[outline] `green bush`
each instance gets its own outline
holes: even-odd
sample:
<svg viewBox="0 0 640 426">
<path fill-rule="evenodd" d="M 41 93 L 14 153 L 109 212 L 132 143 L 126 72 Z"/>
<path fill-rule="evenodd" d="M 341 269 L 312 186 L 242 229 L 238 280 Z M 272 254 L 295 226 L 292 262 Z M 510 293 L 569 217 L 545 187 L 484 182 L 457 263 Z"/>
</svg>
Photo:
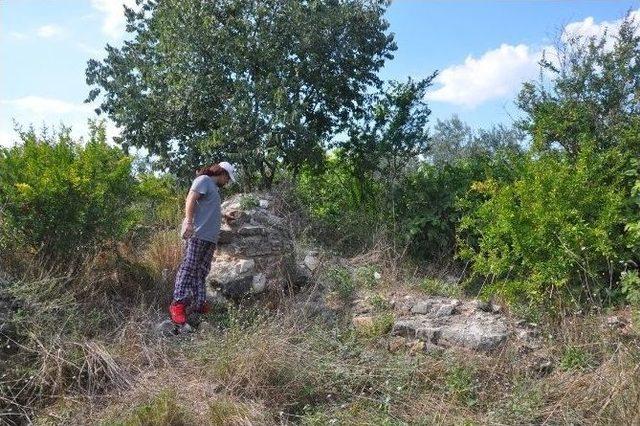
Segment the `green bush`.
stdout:
<svg viewBox="0 0 640 426">
<path fill-rule="evenodd" d="M 130 206 L 136 195 L 136 182 L 131 172 L 131 158 L 123 154 L 121 150 L 106 144 L 104 127 L 93 125 L 89 139 L 85 144 L 71 140 L 69 129 L 64 128 L 52 137 L 46 135 L 37 136 L 34 131 L 20 132 L 22 142 L 11 148 L 0 149 L 0 201 L 3 226 L 17 233 L 26 245 L 40 251 L 46 258 L 71 259 L 105 241 L 123 235 L 132 225 L 135 217 Z"/>
<path fill-rule="evenodd" d="M 462 202 L 473 182 L 489 178 L 493 178 L 499 181 L 510 180 L 519 157 L 492 158 L 485 156 L 471 156 L 440 167 L 429 164 L 423 164 L 416 170 L 409 174 L 399 189 L 397 212 L 399 228 L 398 234 L 408 243 L 413 255 L 421 259 L 453 254 L 456 240 L 456 228 L 464 213 L 477 207 L 475 200 L 469 196 Z"/>
<path fill-rule="evenodd" d="M 584 302 L 599 304 L 616 296 L 609 291 L 611 275 L 626 260 L 627 242 L 622 230 L 624 223 L 623 208 L 626 202 L 624 187 L 620 187 L 620 176 L 610 156 L 595 153 L 585 149 L 574 164 L 563 155 L 543 154 L 539 157 L 531 156 L 524 165 L 521 176 L 511 183 L 502 184 L 492 179 L 474 184 L 473 189 L 489 198 L 462 219 L 460 230 L 461 251 L 459 256 L 473 261 L 474 277 L 483 279 L 485 294 L 499 294 L 508 302 L 553 305 L 557 307 L 584 306 Z"/>
<path fill-rule="evenodd" d="M 333 291 L 343 300 L 349 300 L 353 295 L 356 289 L 355 283 L 349 271 L 343 267 L 337 266 L 326 271 L 326 279 L 332 291 Z"/>
<path fill-rule="evenodd" d="M 321 173 L 307 169 L 303 170 L 296 180 L 294 191 L 295 199 L 310 220 L 311 230 L 313 234 L 319 241 L 329 245 L 335 250 L 340 250 L 348 253 L 361 252 L 364 246 L 372 243 L 377 231 L 383 228 L 385 224 L 381 198 L 381 184 L 372 179 L 368 179 L 366 188 L 362 188 L 361 182 L 356 179 L 346 163 L 342 162 L 336 156 L 328 156 L 325 170 Z"/>
</svg>

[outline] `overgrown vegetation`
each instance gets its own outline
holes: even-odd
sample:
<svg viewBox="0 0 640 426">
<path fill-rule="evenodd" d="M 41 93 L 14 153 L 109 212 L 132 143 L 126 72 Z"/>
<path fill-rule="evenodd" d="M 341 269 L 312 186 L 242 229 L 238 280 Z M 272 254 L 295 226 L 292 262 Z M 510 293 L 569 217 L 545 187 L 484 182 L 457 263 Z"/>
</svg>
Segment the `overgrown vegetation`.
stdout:
<svg viewBox="0 0 640 426">
<path fill-rule="evenodd" d="M 89 63 L 88 80 L 109 94 L 99 107 L 125 128 L 118 148 L 106 144 L 104 128 L 95 123 L 87 140 L 73 141 L 67 128 L 51 134 L 20 131 L 21 143 L 0 151 L 0 411 L 0 422 L 98 423 L 131 425 L 212 423 L 217 424 L 628 424 L 640 421 L 640 349 L 638 341 L 640 314 L 640 41 L 638 24 L 627 18 L 617 34 L 588 39 L 564 39 L 556 60 L 541 63 L 548 80 L 526 83 L 517 100 L 526 117 L 514 128 L 499 126 L 475 131 L 455 117 L 429 128 L 430 111 L 423 97 L 433 78 L 383 84 L 375 74 L 395 47 L 383 16 L 385 2 L 219 2 L 143 2 L 145 9 L 126 12 L 134 40 L 120 49 L 110 47 L 105 61 Z M 151 330 L 166 308 L 182 253 L 178 229 L 187 187 L 180 186 L 194 165 L 213 152 L 235 159 L 244 167 L 243 187 L 282 185 L 281 202 L 297 220 L 296 236 L 345 257 L 369 251 L 385 254 L 379 263 L 343 260 L 313 274 L 329 296 L 331 321 L 307 315 L 294 296 L 277 302 L 278 310 L 229 305 L 204 318 L 211 326 L 189 340 L 164 341 Z M 540 323 L 543 360 L 509 345 L 490 355 L 396 348 L 389 332 L 394 322 L 394 298 L 407 292 L 459 298 L 473 295 L 507 304 L 509 314 Z M 128 147 L 147 147 L 160 158 L 153 166 L 169 172 L 152 174 L 136 171 Z M 207 56 L 233 67 L 184 71 L 186 53 Z M 372 307 L 370 318 L 358 327 L 351 323 L 354 298 L 365 294 Z M 189 24 L 189 37 L 202 43 L 214 34 L 217 45 L 190 44 L 171 22 L 178 17 Z M 250 30 L 263 45 L 234 49 Z M 260 199 L 250 194 L 240 200 L 243 209 L 258 208 Z M 327 57 L 337 57 L 342 67 L 322 68 Z M 350 43 L 337 45 L 338 29 L 350 35 Z M 198 82 L 206 76 L 215 81 L 200 93 Z M 169 123 L 163 118 L 166 110 L 182 119 Z M 218 26 L 224 16 L 233 18 L 230 26 Z M 157 78 L 168 73 L 171 84 Z M 611 325 L 602 317 L 614 313 Z"/>
</svg>

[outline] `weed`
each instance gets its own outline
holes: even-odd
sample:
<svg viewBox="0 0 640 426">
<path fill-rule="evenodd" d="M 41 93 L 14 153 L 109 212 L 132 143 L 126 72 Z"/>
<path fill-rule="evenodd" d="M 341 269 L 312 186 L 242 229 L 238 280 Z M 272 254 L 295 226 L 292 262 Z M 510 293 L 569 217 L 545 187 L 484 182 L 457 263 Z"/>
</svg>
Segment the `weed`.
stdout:
<svg viewBox="0 0 640 426">
<path fill-rule="evenodd" d="M 622 291 L 624 293 L 627 300 L 630 304 L 636 307 L 640 307 L 640 277 L 637 270 L 632 271 L 624 271 L 621 275 L 620 279 Z"/>
<path fill-rule="evenodd" d="M 460 365 L 451 365 L 448 369 L 445 379 L 445 384 L 448 394 L 460 402 L 470 406 L 475 405 L 477 401 L 476 388 L 474 381 L 474 371 L 468 367 Z"/>
<path fill-rule="evenodd" d="M 593 358 L 591 354 L 580 347 L 569 345 L 564 350 L 560 359 L 560 368 L 566 371 L 573 370 L 585 370 L 591 367 L 593 363 Z"/>
<path fill-rule="evenodd" d="M 387 299 L 376 293 L 371 297 L 370 302 L 373 308 L 374 312 L 386 312 L 390 310 L 391 310 L 391 305 L 389 301 Z"/>
<path fill-rule="evenodd" d="M 461 287 L 454 283 L 447 283 L 441 280 L 433 278 L 425 278 L 419 285 L 420 289 L 424 292 L 430 295 L 438 296 L 451 297 L 460 297 L 462 293 Z"/>
<path fill-rule="evenodd" d="M 259 199 L 254 195 L 250 194 L 246 194 L 241 197 L 240 196 L 239 205 L 242 210 L 251 210 L 255 208 L 259 207 L 260 203 Z"/>
<path fill-rule="evenodd" d="M 370 266 L 363 266 L 355 269 L 355 282 L 359 288 L 360 287 L 370 289 L 376 286 L 377 283 L 380 276 L 374 267 Z"/>
<path fill-rule="evenodd" d="M 222 426 L 264 424 L 269 423 L 265 417 L 263 407 L 257 407 L 253 404 L 242 402 L 228 396 L 223 395 L 215 399 L 209 403 L 209 409 L 208 416 L 209 424 Z"/>
<path fill-rule="evenodd" d="M 394 318 L 393 314 L 389 313 L 384 313 L 379 315 L 374 316 L 370 325 L 366 326 L 359 327 L 357 330 L 358 335 L 363 337 L 370 338 L 378 337 L 386 334 L 390 331 L 392 327 L 394 322 Z"/>
<path fill-rule="evenodd" d="M 335 267 L 326 271 L 326 278 L 332 290 L 335 291 L 342 300 L 349 300 L 353 295 L 356 289 L 354 281 L 347 269 L 343 267 Z"/>
</svg>

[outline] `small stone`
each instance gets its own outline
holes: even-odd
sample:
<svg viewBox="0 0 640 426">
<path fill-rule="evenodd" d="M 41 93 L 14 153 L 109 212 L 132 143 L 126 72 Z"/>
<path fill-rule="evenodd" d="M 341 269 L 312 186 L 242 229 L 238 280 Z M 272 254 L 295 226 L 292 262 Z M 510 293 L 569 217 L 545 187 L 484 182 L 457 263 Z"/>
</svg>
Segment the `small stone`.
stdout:
<svg viewBox="0 0 640 426">
<path fill-rule="evenodd" d="M 411 309 L 411 312 L 415 314 L 426 314 L 430 312 L 434 305 L 433 301 L 419 301 L 421 302 L 417 302 Z"/>
<path fill-rule="evenodd" d="M 418 339 L 429 342 L 433 343 L 437 343 L 437 342 L 441 335 L 441 328 L 437 327 L 426 327 L 422 328 L 416 329 L 415 335 Z"/>
<path fill-rule="evenodd" d="M 403 348 L 405 345 L 405 340 L 403 337 L 397 336 L 391 339 L 388 343 L 387 347 L 390 352 L 396 352 Z"/>
<path fill-rule="evenodd" d="M 156 326 L 156 331 L 162 336 L 166 337 L 175 336 L 177 333 L 177 326 L 170 320 L 168 319 L 163 321 Z"/>
<path fill-rule="evenodd" d="M 532 369 L 538 373 L 542 375 L 544 375 L 548 374 L 552 372 L 554 367 L 552 362 L 550 361 L 552 360 L 544 359 L 545 358 L 536 360 L 532 366 Z"/>
<path fill-rule="evenodd" d="M 491 312 L 495 314 L 498 314 L 502 312 L 502 308 L 500 305 L 491 303 Z"/>
<path fill-rule="evenodd" d="M 260 273 L 257 274 L 253 276 L 252 285 L 252 292 L 255 293 L 259 293 L 263 292 L 266 287 L 266 278 L 264 274 Z"/>
<path fill-rule="evenodd" d="M 456 305 L 452 303 L 452 304 L 447 305 L 443 305 L 439 307 L 435 314 L 436 317 L 444 317 L 453 315 L 455 311 Z"/>
<path fill-rule="evenodd" d="M 471 300 L 470 305 L 474 310 L 478 311 L 482 311 L 486 312 L 490 311 L 490 306 L 487 302 L 480 300 L 476 299 L 472 301 Z"/>
<path fill-rule="evenodd" d="M 260 207 L 265 209 L 269 207 L 269 201 L 264 199 L 260 199 L 259 201 L 259 205 Z"/>
<path fill-rule="evenodd" d="M 373 318 L 374 317 L 368 316 L 360 316 L 358 317 L 354 317 L 352 321 L 353 326 L 357 330 L 364 330 L 372 328 L 374 323 Z"/>
<path fill-rule="evenodd" d="M 189 334 L 195 332 L 195 330 L 192 326 L 187 323 L 186 323 L 181 326 L 178 326 L 178 334 Z"/>
<path fill-rule="evenodd" d="M 304 259 L 303 264 L 311 271 L 312 271 L 316 270 L 320 263 L 320 262 L 317 256 L 311 254 L 307 254 Z"/>
<path fill-rule="evenodd" d="M 423 352 L 425 348 L 425 342 L 418 340 L 409 343 L 409 351 L 410 355 L 415 355 L 415 354 Z"/>
</svg>

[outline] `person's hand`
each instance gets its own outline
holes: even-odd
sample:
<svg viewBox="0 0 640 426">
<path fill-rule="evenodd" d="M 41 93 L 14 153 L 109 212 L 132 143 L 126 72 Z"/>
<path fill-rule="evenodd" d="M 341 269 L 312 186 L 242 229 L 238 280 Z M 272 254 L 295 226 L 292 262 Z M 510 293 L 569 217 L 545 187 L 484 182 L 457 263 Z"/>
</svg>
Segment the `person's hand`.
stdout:
<svg viewBox="0 0 640 426">
<path fill-rule="evenodd" d="M 186 219 L 184 219 L 182 223 L 181 232 L 181 238 L 187 240 L 193 236 L 194 232 L 194 226 L 193 222 Z"/>
</svg>

